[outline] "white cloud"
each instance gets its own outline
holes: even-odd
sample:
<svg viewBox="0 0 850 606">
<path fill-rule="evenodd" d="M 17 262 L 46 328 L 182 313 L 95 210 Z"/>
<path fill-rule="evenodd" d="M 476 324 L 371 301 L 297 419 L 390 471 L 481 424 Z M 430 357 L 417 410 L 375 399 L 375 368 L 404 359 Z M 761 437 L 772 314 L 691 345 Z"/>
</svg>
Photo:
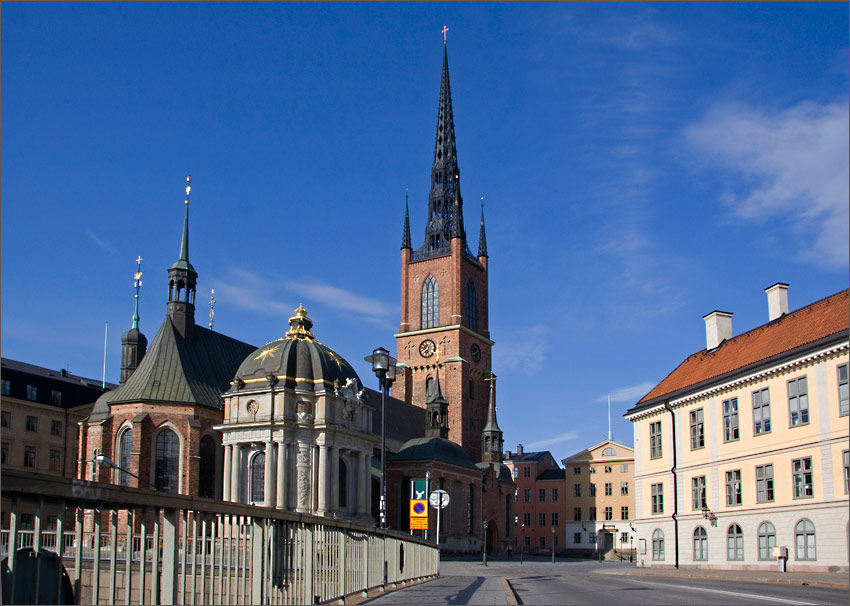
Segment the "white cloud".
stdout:
<svg viewBox="0 0 850 606">
<path fill-rule="evenodd" d="M 508 338 L 509 345 L 495 353 L 499 358 L 497 367 L 506 370 L 510 370 L 520 374 L 533 374 L 541 369 L 545 360 L 548 347 L 548 329 L 545 325 L 537 324 L 524 329 L 522 338 Z"/>
<path fill-rule="evenodd" d="M 740 191 L 728 190 L 723 197 L 733 210 L 733 216 L 743 221 L 758 222 L 779 219 L 791 229 L 790 234 L 801 239 L 799 255 L 802 259 L 831 267 L 845 266 L 848 262 L 848 186 L 850 158 L 848 135 L 850 128 L 848 99 L 829 103 L 802 102 L 785 110 L 765 110 L 737 103 L 725 103 L 714 106 L 698 121 L 685 129 L 685 137 L 699 150 L 706 154 L 705 160 L 739 174 L 744 183 Z"/>
<path fill-rule="evenodd" d="M 90 230 L 86 230 L 86 235 L 99 247 L 105 251 L 111 254 L 116 254 L 116 249 L 112 245 L 98 237 L 95 233 Z"/>
<path fill-rule="evenodd" d="M 643 382 L 635 385 L 620 387 L 613 390 L 609 393 L 598 397 L 595 402 L 607 402 L 609 394 L 612 403 L 620 403 L 624 402 L 631 403 L 635 403 L 652 389 L 656 384 L 652 382 Z"/>
<path fill-rule="evenodd" d="M 398 312 L 396 307 L 382 302 L 378 300 L 360 295 L 332 285 L 320 282 L 295 282 L 291 281 L 284 283 L 286 287 L 296 293 L 310 299 L 334 308 L 352 311 L 371 317 L 388 317 Z"/>
<path fill-rule="evenodd" d="M 219 281 L 215 281 L 214 285 L 217 300 L 221 303 L 231 304 L 237 307 L 270 315 L 288 317 L 292 314 L 294 308 L 293 304 L 286 304 L 274 299 L 255 286 L 246 285 L 237 286 Z"/>
<path fill-rule="evenodd" d="M 534 442 L 527 445 L 526 448 L 530 451 L 551 446 L 576 439 L 578 436 L 577 432 L 569 431 L 558 435 L 554 437 Z"/>
</svg>

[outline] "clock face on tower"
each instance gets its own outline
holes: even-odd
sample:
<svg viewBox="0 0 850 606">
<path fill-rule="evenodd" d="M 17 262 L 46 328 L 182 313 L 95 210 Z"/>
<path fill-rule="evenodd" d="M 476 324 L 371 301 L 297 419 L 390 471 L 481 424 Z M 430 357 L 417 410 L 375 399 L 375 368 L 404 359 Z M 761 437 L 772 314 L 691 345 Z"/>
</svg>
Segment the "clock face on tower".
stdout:
<svg viewBox="0 0 850 606">
<path fill-rule="evenodd" d="M 470 348 L 471 356 L 475 362 L 479 362 L 481 358 L 481 350 L 478 344 L 473 343 Z"/>
<path fill-rule="evenodd" d="M 420 343 L 419 348 L 419 352 L 422 357 L 426 358 L 430 357 L 434 354 L 436 350 L 436 346 L 433 340 L 427 339 Z"/>
</svg>

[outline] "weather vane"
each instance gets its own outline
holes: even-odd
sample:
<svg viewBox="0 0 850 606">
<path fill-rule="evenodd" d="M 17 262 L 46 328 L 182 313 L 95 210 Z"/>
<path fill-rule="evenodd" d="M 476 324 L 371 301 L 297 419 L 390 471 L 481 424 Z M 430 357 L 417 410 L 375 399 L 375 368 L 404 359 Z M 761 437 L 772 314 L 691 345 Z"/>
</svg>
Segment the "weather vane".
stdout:
<svg viewBox="0 0 850 606">
<path fill-rule="evenodd" d="M 191 177 L 187 175 L 186 182 L 187 180 L 187 185 L 185 189 L 186 195 L 185 205 L 189 205 L 189 196 L 191 189 L 190 182 L 191 184 Z"/>
<path fill-rule="evenodd" d="M 135 305 L 134 314 L 132 318 L 133 322 L 132 329 L 138 329 L 139 319 L 138 309 L 139 307 L 139 292 L 142 284 L 141 277 L 142 276 L 141 265 L 142 258 L 139 255 L 136 260 L 138 265 L 137 270 L 134 274 L 135 300 Z"/>
<path fill-rule="evenodd" d="M 449 30 L 449 29 L 445 24 L 442 30 L 441 30 L 443 34 L 444 38 L 444 46 L 447 42 L 447 33 Z"/>
<path fill-rule="evenodd" d="M 209 314 L 209 328 L 211 329 L 213 328 L 214 308 L 215 301 L 214 294 L 214 289 L 211 289 L 211 296 L 209 302 L 210 309 Z"/>
</svg>

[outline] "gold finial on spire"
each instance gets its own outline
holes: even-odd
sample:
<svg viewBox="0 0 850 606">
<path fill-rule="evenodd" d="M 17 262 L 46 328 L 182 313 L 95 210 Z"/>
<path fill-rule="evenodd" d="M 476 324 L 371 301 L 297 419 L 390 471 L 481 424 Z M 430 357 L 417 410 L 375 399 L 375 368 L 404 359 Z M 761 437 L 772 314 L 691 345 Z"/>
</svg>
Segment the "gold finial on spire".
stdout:
<svg viewBox="0 0 850 606">
<path fill-rule="evenodd" d="M 142 259 L 140 255 L 135 259 L 138 265 L 137 270 L 134 274 L 135 304 L 134 313 L 132 317 L 132 329 L 138 330 L 139 322 L 139 291 L 142 284 L 141 277 L 142 277 L 141 264 Z"/>
<path fill-rule="evenodd" d="M 444 39 L 444 46 L 447 42 L 447 33 L 449 30 L 449 29 L 445 24 L 443 28 L 441 31 L 443 33 Z"/>
<path fill-rule="evenodd" d="M 285 338 L 290 339 L 300 339 L 315 340 L 315 337 L 311 330 L 313 323 L 308 317 L 307 312 L 300 303 L 299 306 L 294 312 L 295 315 L 289 319 L 290 329 L 285 333 Z"/>
<path fill-rule="evenodd" d="M 191 189 L 190 182 L 191 184 L 191 177 L 187 175 L 186 182 L 187 180 L 187 185 L 185 189 L 186 195 L 185 205 L 189 205 L 189 196 Z"/>
<path fill-rule="evenodd" d="M 214 308 L 215 301 L 214 294 L 214 289 L 211 289 L 211 297 L 209 301 L 210 310 L 209 313 L 209 328 L 211 329 L 213 328 Z"/>
</svg>

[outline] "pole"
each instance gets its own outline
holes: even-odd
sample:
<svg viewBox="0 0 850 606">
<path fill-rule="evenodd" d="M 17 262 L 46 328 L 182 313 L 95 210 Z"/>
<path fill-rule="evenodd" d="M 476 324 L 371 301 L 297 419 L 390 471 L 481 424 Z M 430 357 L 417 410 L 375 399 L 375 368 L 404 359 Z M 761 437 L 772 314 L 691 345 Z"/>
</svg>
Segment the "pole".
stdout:
<svg viewBox="0 0 850 606">
<path fill-rule="evenodd" d="M 385 377 L 380 378 L 382 391 L 381 434 L 381 454 L 380 499 L 380 519 L 382 529 L 386 530 L 386 485 L 385 476 L 386 472 L 385 461 L 386 447 L 385 443 L 386 435 L 385 427 L 387 386 Z M 386 535 L 384 535 L 382 542 L 382 585 L 386 585 L 387 581 Z"/>
<path fill-rule="evenodd" d="M 440 539 L 440 521 L 442 505 L 442 494 L 440 494 L 440 498 L 439 505 L 440 505 L 437 509 L 437 517 L 436 540 L 436 546 L 439 553 Z"/>
<path fill-rule="evenodd" d="M 552 538 L 551 542 L 552 546 L 551 551 L 551 561 L 554 565 L 555 561 L 555 544 L 556 530 L 554 526 L 552 528 Z"/>
<path fill-rule="evenodd" d="M 610 441 L 612 440 L 611 419 L 611 404 L 610 393 L 608 396 L 608 440 Z"/>
<path fill-rule="evenodd" d="M 482 554 L 483 558 L 483 564 L 486 568 L 488 566 L 487 561 L 487 554 L 488 522 L 484 522 L 484 533 L 483 550 Z"/>
<path fill-rule="evenodd" d="M 430 470 L 426 470 L 426 495 L 429 496 L 431 492 L 430 488 L 430 484 L 431 474 Z M 424 532 L 424 538 L 427 542 L 428 538 L 428 528 L 426 528 Z"/>
<path fill-rule="evenodd" d="M 525 524 L 522 524 L 521 529 L 521 535 L 522 533 L 520 544 L 521 548 L 520 559 L 520 563 L 523 564 L 524 558 L 524 548 L 525 528 Z"/>
</svg>

